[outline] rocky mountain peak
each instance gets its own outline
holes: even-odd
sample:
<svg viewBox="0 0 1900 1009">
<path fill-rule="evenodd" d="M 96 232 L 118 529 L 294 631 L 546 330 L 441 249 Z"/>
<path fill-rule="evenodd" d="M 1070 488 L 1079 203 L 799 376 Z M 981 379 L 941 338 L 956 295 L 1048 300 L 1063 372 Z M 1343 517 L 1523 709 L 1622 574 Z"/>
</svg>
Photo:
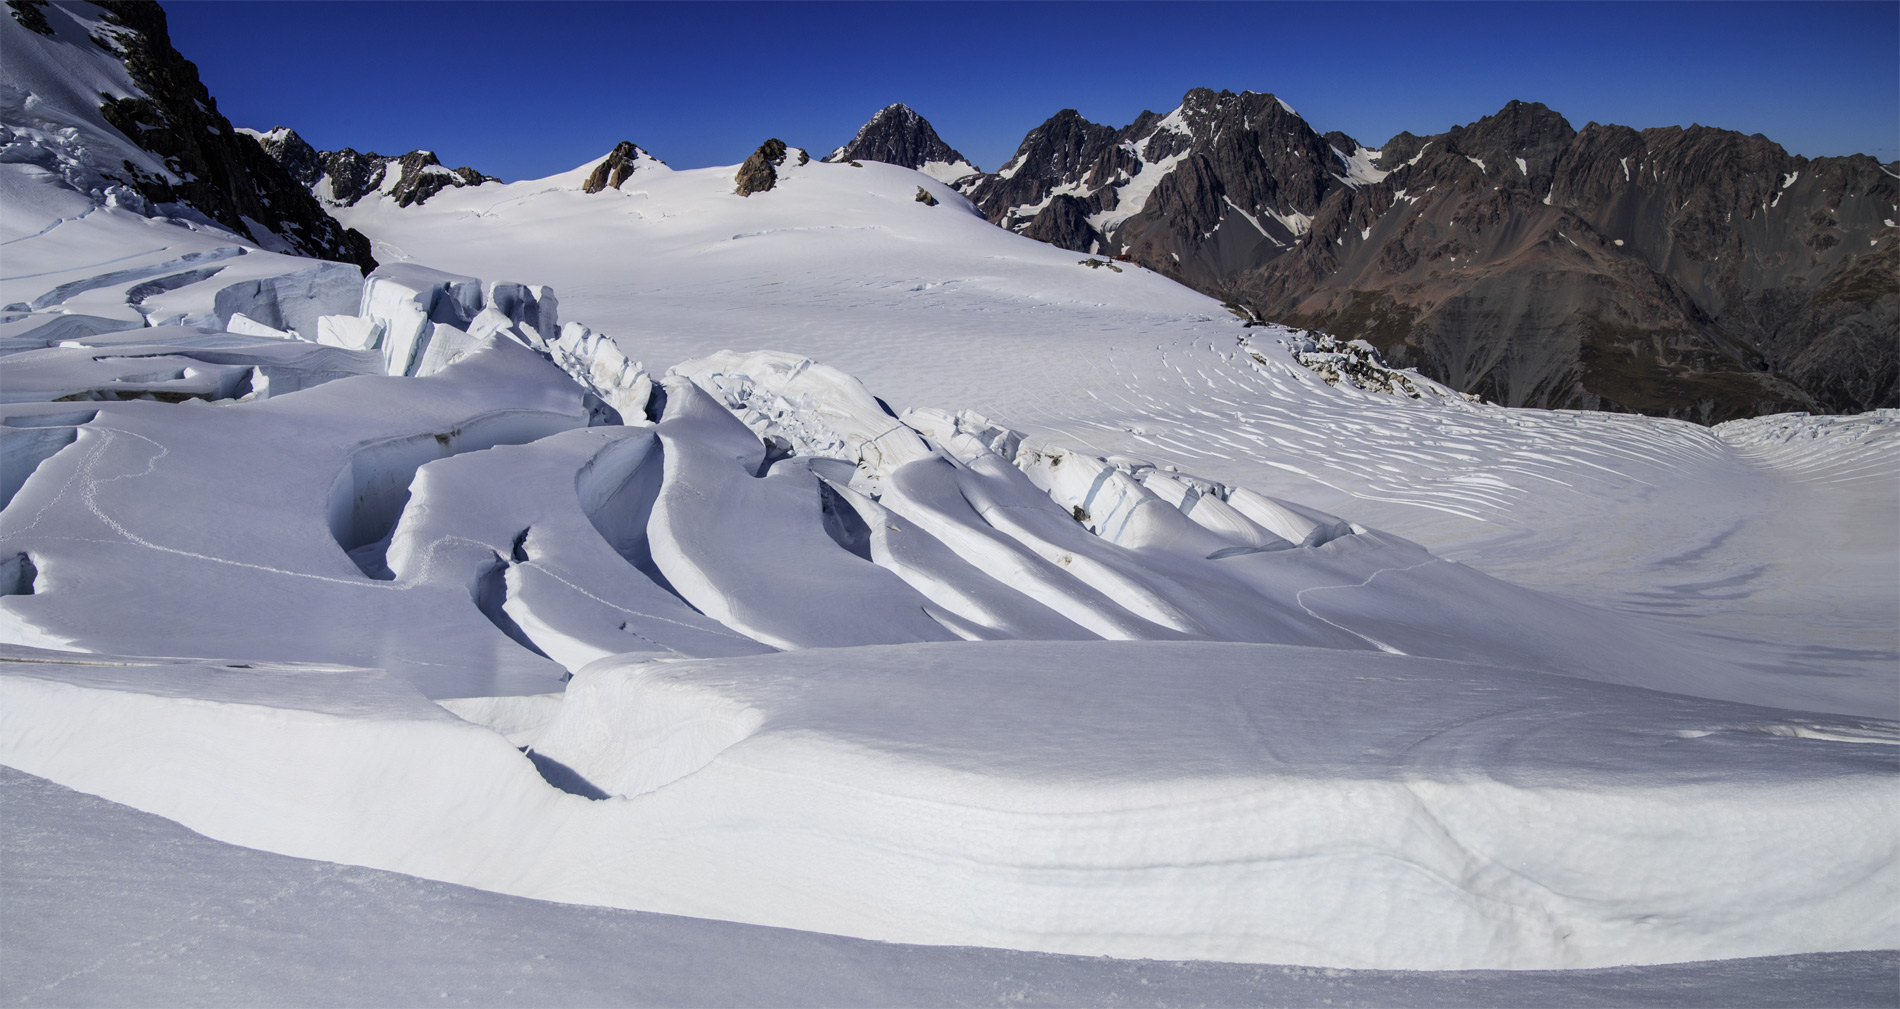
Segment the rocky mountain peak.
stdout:
<svg viewBox="0 0 1900 1009">
<path fill-rule="evenodd" d="M 932 165 L 947 166 L 934 174 L 974 175 L 977 171 L 962 155 L 947 144 L 924 117 L 902 103 L 894 103 L 877 112 L 858 132 L 851 142 L 836 149 L 823 160 L 828 162 L 875 161 L 921 170 Z"/>
<path fill-rule="evenodd" d="M 1513 101 L 1495 114 L 1428 138 L 1403 133 L 1387 142 L 1367 183 L 1329 196 L 1300 242 L 1238 281 L 1236 295 L 1264 317 L 1369 341 L 1395 363 L 1506 405 L 1630 410 L 1709 422 L 1784 410 L 1850 411 L 1900 404 L 1900 359 L 1890 336 L 1900 324 L 1900 232 L 1890 223 L 1900 209 L 1900 184 L 1869 157 L 1800 159 L 1764 137 L 1699 126 L 1647 129 L 1589 123 L 1580 132 L 1542 103 Z"/>
<path fill-rule="evenodd" d="M 1194 88 L 1167 114 L 1146 111 L 1120 130 L 1090 122 L 1073 109 L 1062 110 L 1027 135 L 1014 158 L 998 173 L 972 180 L 960 186 L 993 222 L 1075 251 L 1117 253 L 1195 286 L 1220 285 L 1263 256 L 1262 249 L 1283 250 L 1295 242 L 1328 193 L 1337 187 L 1363 185 L 1371 166 L 1355 164 L 1360 146 L 1343 132 L 1322 138 L 1284 102 L 1271 94 Z"/>
<path fill-rule="evenodd" d="M 1006 179 L 1026 174 L 1033 178 L 1065 178 L 1089 166 L 1114 139 L 1117 130 L 1086 120 L 1076 109 L 1062 109 L 1027 135 L 1015 155 L 997 175 Z"/>
<path fill-rule="evenodd" d="M 1549 177 L 1559 155 L 1569 147 L 1577 132 L 1564 117 L 1540 103 L 1512 100 L 1497 113 L 1466 126 L 1455 127 L 1445 133 L 1443 147 L 1446 152 L 1473 158 L 1505 169 L 1522 158 L 1521 174 L 1542 180 Z"/>
<path fill-rule="evenodd" d="M 433 151 L 415 150 L 398 156 L 358 151 L 348 147 L 332 151 L 317 151 L 292 130 L 280 126 L 266 133 L 242 131 L 253 136 L 266 154 L 322 202 L 332 206 L 352 206 L 367 196 L 381 191 L 403 207 L 422 204 L 441 190 L 501 181 L 467 166 L 452 169 L 442 165 Z"/>
<path fill-rule="evenodd" d="M 307 188 L 314 186 L 324 174 L 323 155 L 288 127 L 278 126 L 267 132 L 260 133 L 247 130 L 239 130 L 251 135 L 271 158 L 279 164 L 294 179 Z"/>
</svg>

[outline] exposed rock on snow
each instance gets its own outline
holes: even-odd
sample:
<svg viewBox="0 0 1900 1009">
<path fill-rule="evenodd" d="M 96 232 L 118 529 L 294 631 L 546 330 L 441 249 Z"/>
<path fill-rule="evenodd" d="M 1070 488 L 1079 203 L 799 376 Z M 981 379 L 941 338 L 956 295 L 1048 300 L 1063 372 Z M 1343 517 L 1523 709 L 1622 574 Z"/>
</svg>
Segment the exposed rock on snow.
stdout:
<svg viewBox="0 0 1900 1009">
<path fill-rule="evenodd" d="M 638 169 L 644 166 L 663 165 L 660 161 L 628 141 L 621 141 L 609 154 L 606 159 L 596 166 L 583 185 L 583 192 L 596 193 L 607 187 L 620 189 L 624 182 Z"/>
<path fill-rule="evenodd" d="M 48 4 L 48 0 L 8 0 L 9 12 L 16 21 L 29 30 L 44 35 L 51 35 L 55 34 L 44 13 L 44 9 Z"/>
<path fill-rule="evenodd" d="M 1477 397 L 1457 393 L 1414 372 L 1389 367 L 1370 344 L 1360 340 L 1343 341 L 1323 333 L 1296 332 L 1283 339 L 1297 361 L 1317 373 L 1331 386 L 1343 381 L 1360 390 L 1420 398 L 1428 392 L 1435 396 L 1473 400 Z"/>
<path fill-rule="evenodd" d="M 742 163 L 735 177 L 737 195 L 744 196 L 771 190 L 777 183 L 776 166 L 782 166 L 787 158 L 787 148 L 784 142 L 776 138 L 770 138 Z"/>
</svg>

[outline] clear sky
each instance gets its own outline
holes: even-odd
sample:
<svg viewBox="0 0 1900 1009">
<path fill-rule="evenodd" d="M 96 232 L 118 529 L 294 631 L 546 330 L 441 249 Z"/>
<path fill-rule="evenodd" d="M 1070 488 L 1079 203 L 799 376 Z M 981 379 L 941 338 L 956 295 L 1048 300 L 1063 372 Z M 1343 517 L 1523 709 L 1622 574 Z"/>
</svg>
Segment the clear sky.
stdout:
<svg viewBox="0 0 1900 1009">
<path fill-rule="evenodd" d="M 1870 153 L 1886 162 L 1900 158 L 1900 2 L 1875 2 L 1089 3 L 905 3 L 221 2 L 168 0 L 172 36 L 237 126 L 291 126 L 315 146 L 399 153 L 418 147 L 511 181 L 568 171 L 628 138 L 678 168 L 738 163 L 769 135 L 821 154 L 846 141 L 875 110 L 895 100 L 911 105 L 980 168 L 998 169 L 1029 130 L 1065 106 L 1096 122 L 1124 126 L 1144 109 L 1170 110 L 1189 87 L 1275 92 L 1319 131 L 1342 130 L 1372 147 L 1401 130 L 1430 134 L 1493 113 L 1511 99 L 1545 102 L 1579 127 L 1591 120 L 1642 127 L 1698 123 L 1765 135 L 1804 156 Z"/>
</svg>

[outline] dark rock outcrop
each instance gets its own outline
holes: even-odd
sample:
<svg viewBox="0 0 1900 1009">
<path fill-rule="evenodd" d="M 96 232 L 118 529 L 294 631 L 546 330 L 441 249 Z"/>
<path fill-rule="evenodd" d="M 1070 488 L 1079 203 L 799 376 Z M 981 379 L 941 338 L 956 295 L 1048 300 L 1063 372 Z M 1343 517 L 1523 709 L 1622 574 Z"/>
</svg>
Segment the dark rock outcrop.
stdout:
<svg viewBox="0 0 1900 1009">
<path fill-rule="evenodd" d="M 1495 115 L 1430 138 L 1396 137 L 1378 161 L 1385 178 L 1330 197 L 1298 244 L 1236 285 L 1232 292 L 1267 317 L 1369 341 L 1391 361 L 1505 404 L 1633 411 L 1710 422 L 1785 410 L 1852 412 L 1900 403 L 1900 229 L 1900 179 L 1869 157 L 1802 159 L 1763 138 L 1699 126 L 1644 130 L 1590 123 L 1580 131 L 1541 104 L 1513 102 Z"/>
<path fill-rule="evenodd" d="M 788 152 L 787 146 L 781 139 L 770 138 L 742 163 L 735 177 L 736 193 L 743 197 L 759 192 L 770 191 L 777 183 L 776 166 L 784 165 Z"/>
<path fill-rule="evenodd" d="M 45 17 L 44 9 L 48 4 L 48 0 L 7 0 L 11 15 L 18 23 L 29 30 L 42 35 L 52 36 L 56 33 Z"/>
<path fill-rule="evenodd" d="M 928 121 L 906 105 L 895 103 L 879 111 L 861 128 L 853 139 L 824 158 L 826 162 L 876 161 L 918 170 L 933 162 L 951 165 L 968 164 L 967 159 L 943 141 Z"/>
<path fill-rule="evenodd" d="M 652 158 L 645 151 L 628 141 L 621 141 L 600 164 L 593 169 L 583 187 L 584 192 L 590 194 L 597 193 L 608 187 L 619 189 L 636 170 L 641 158 Z"/>
<path fill-rule="evenodd" d="M 166 180 L 126 165 L 127 182 L 154 204 L 184 204 L 216 221 L 219 225 L 267 246 L 284 248 L 296 253 L 356 264 L 366 271 L 375 267 L 367 238 L 331 219 L 307 189 L 267 154 L 254 138 L 233 128 L 199 78 L 197 68 L 171 45 L 163 9 L 147 0 L 105 0 L 99 4 L 118 30 L 96 40 L 121 58 L 142 94 L 106 101 L 99 109 L 107 121 L 137 146 L 161 158 L 177 180 Z"/>
<path fill-rule="evenodd" d="M 292 130 L 279 126 L 266 133 L 256 134 L 255 138 L 264 151 L 294 179 L 306 188 L 314 187 L 327 171 L 323 153 L 316 150 Z"/>
</svg>

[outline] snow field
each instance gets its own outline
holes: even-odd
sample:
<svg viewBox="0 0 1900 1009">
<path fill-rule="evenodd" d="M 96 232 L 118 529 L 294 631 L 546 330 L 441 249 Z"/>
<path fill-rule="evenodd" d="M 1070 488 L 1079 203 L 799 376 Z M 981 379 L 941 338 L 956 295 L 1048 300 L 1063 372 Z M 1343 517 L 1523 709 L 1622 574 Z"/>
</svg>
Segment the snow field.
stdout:
<svg viewBox="0 0 1900 1009">
<path fill-rule="evenodd" d="M 9 769 L 0 769 L 0 883 L 16 912 L 0 919 L 0 948 L 14 986 L 45 1001 L 92 1005 L 295 1005 L 309 1002 L 368 1007 L 449 1001 L 494 1006 L 935 1006 L 1008 1000 L 1030 1005 L 1205 1002 L 1220 1005 L 1439 1005 L 1658 1004 L 1710 1006 L 1877 1004 L 1890 996 L 1897 956 L 1888 952 L 1817 954 L 1581 971 L 1416 972 L 1076 957 L 1008 950 L 904 945 L 724 922 L 531 900 L 359 867 L 303 860 L 214 841 L 170 822 Z"/>
<path fill-rule="evenodd" d="M 618 797 L 593 802 L 555 790 L 498 734 L 449 717 L 392 678 L 343 671 L 38 661 L 6 665 L 0 732 L 7 764 L 173 818 L 221 840 L 550 899 L 773 924 L 875 938 L 1125 956 L 1429 968 L 1553 968 L 1735 956 L 1789 945 L 1844 949 L 1892 945 L 1897 935 L 1892 727 L 1852 721 L 1809 725 L 1854 742 L 1790 735 L 1782 713 L 1484 667 L 1285 646 L 1044 642 L 810 650 L 760 658 L 663 663 L 608 659 L 580 673 L 533 747 Z"/>
</svg>

